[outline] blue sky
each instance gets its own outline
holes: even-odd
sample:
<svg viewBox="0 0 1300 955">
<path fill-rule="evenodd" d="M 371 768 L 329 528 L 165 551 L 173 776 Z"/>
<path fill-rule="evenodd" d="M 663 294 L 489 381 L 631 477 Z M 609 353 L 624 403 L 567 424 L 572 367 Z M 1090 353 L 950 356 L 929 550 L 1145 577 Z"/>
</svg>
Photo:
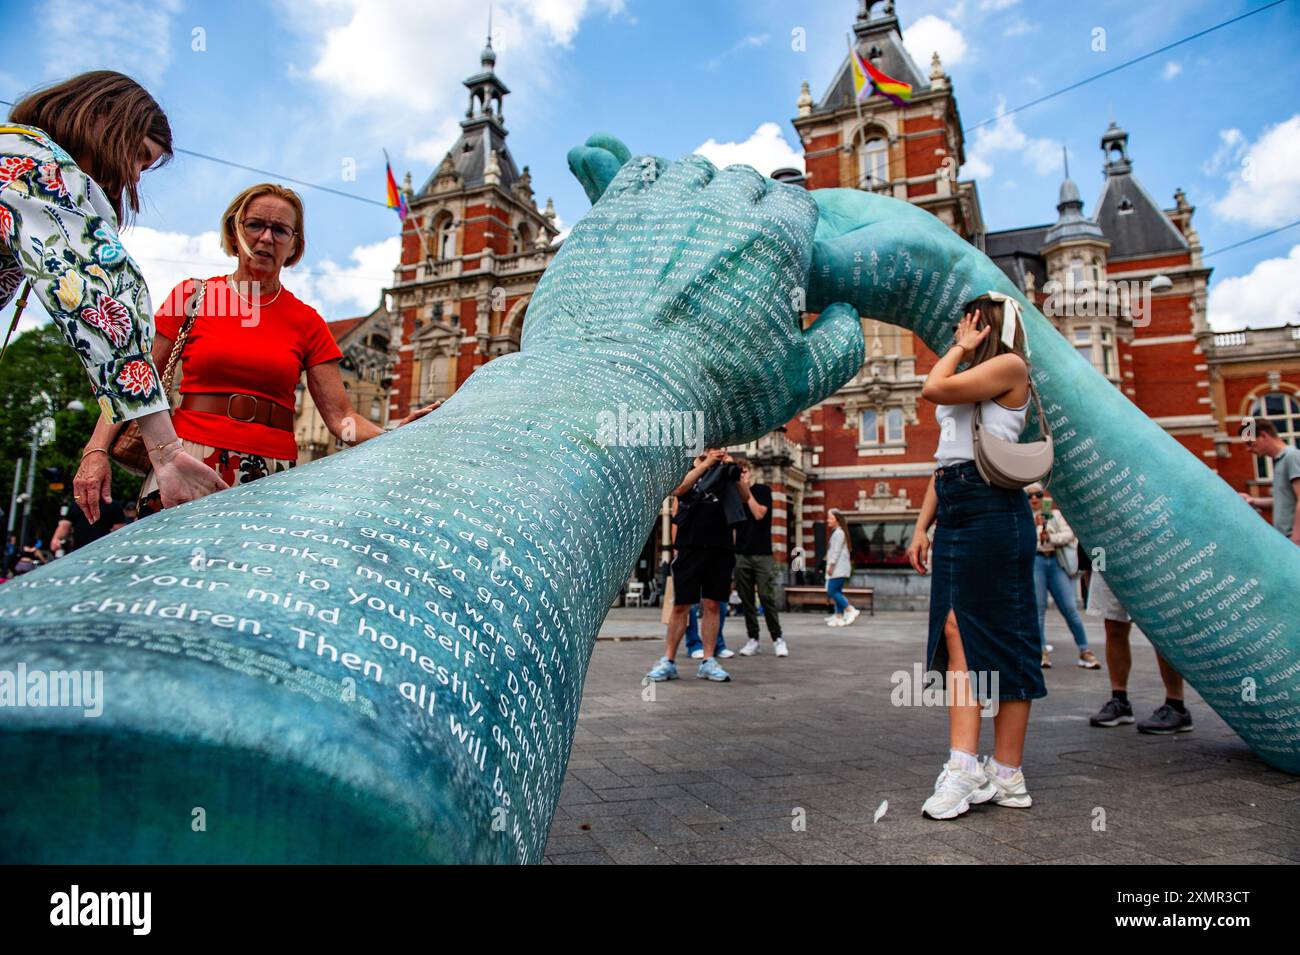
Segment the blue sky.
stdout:
<svg viewBox="0 0 1300 955">
<path fill-rule="evenodd" d="M 1054 219 L 1063 143 L 1090 213 L 1101 186 L 1099 137 L 1112 117 L 1128 130 L 1135 173 L 1158 200 L 1170 206 L 1175 187 L 1185 189 L 1207 252 L 1300 217 L 1300 4 L 1294 0 L 1040 105 L 996 120 L 999 112 L 1266 3 L 1195 0 L 1150 4 L 1032 0 L 896 0 L 905 38 L 926 70 L 931 47 L 941 50 L 966 127 L 996 119 L 968 135 L 965 177 L 977 179 L 986 223 L 995 230 Z M 29 4 L 0 4 L 0 26 L 10 38 L 25 30 L 25 43 L 10 43 L 0 74 L 0 99 L 92 67 L 120 69 L 143 81 L 169 112 L 178 145 L 382 201 L 384 148 L 419 187 L 454 138 L 467 101 L 461 80 L 476 70 L 488 20 L 483 0 L 304 0 L 276 3 L 204 3 L 182 0 L 50 0 L 35 31 Z M 539 204 L 552 195 L 563 225 L 582 216 L 588 203 L 564 165 L 566 150 L 597 129 L 618 134 L 633 149 L 675 157 L 704 148 L 714 161 L 748 161 L 764 172 L 787 163 L 796 142 L 790 122 L 802 79 L 820 98 L 841 61 L 857 0 L 497 0 L 493 7 L 497 72 L 512 91 L 503 108 L 516 162 L 530 165 Z M 217 250 L 215 224 L 229 197 L 260 176 L 180 155 L 170 166 L 145 178 L 146 210 L 125 238 L 157 298 L 184 275 L 223 273 L 230 263 Z M 391 211 L 307 188 L 309 253 L 285 281 L 332 320 L 360 313 L 375 305 L 396 261 L 397 218 Z M 1213 258 L 1211 322 L 1220 327 L 1300 322 L 1300 232 L 1299 227 Z M 806 50 L 792 49 L 795 29 L 805 31 Z"/>
</svg>

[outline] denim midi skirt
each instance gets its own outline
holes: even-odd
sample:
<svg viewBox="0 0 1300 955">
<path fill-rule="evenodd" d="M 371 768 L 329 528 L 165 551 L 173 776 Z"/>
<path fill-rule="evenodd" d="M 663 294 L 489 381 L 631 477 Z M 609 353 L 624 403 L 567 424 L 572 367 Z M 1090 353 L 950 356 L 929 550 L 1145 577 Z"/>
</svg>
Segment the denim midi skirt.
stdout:
<svg viewBox="0 0 1300 955">
<path fill-rule="evenodd" d="M 1031 700 L 1047 695 L 1042 670 L 1033 569 L 1036 546 L 1035 527 L 1028 499 L 1022 490 L 992 487 L 981 478 L 973 461 L 937 469 L 935 483 L 938 504 L 931 560 L 931 588 L 927 669 L 943 673 L 948 670 L 948 655 L 943 633 L 949 611 L 955 612 L 968 669 L 976 674 L 997 674 L 997 697 L 1001 700 Z"/>
</svg>

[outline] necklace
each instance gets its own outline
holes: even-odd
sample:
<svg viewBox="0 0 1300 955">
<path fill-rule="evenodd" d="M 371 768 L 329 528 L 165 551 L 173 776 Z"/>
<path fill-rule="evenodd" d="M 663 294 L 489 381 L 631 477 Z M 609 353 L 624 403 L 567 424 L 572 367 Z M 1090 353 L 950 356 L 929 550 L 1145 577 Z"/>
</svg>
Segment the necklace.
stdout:
<svg viewBox="0 0 1300 955">
<path fill-rule="evenodd" d="M 269 300 L 260 302 L 255 305 L 251 300 L 243 298 L 238 289 L 238 282 L 234 280 L 233 274 L 226 276 L 227 284 L 239 300 L 247 305 L 251 308 L 256 307 L 264 307 L 274 303 L 284 289 L 282 283 L 275 293 Z"/>
</svg>

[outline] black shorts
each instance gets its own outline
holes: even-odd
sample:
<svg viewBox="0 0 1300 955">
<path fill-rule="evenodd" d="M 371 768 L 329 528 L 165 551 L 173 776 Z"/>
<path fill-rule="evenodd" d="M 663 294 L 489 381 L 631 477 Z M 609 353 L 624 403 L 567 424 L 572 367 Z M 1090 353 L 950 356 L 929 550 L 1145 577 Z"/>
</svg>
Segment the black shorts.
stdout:
<svg viewBox="0 0 1300 955">
<path fill-rule="evenodd" d="M 703 598 L 726 603 L 730 598 L 732 570 L 734 566 L 734 552 L 722 549 L 702 548 L 686 548 L 679 551 L 671 566 L 674 593 L 673 598 L 674 605 L 693 605 Z"/>
</svg>

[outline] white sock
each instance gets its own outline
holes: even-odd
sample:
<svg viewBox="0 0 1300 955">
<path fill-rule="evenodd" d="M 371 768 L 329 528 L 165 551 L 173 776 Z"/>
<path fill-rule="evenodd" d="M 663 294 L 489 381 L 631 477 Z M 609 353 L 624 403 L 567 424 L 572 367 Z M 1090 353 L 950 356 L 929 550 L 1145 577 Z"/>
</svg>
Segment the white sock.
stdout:
<svg viewBox="0 0 1300 955">
<path fill-rule="evenodd" d="M 973 773 L 977 772 L 979 768 L 979 763 L 977 755 L 956 749 L 950 749 L 950 764 L 956 762 L 959 769 L 966 772 Z"/>
<path fill-rule="evenodd" d="M 987 769 L 991 771 L 997 776 L 1002 779 L 1012 779 L 1016 773 L 1020 771 L 1021 767 L 1008 767 L 998 762 L 997 760 L 990 756 L 987 763 Z"/>
</svg>

